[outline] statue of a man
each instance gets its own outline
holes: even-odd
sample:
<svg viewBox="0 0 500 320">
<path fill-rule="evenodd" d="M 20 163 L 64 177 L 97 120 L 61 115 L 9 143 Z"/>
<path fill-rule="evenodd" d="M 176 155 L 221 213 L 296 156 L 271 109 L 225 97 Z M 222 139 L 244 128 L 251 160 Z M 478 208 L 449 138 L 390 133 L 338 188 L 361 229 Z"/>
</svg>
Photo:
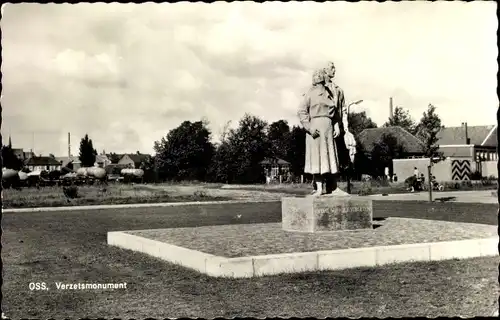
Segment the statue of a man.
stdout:
<svg viewBox="0 0 500 320">
<path fill-rule="evenodd" d="M 355 143 L 354 138 L 348 130 L 348 107 L 345 102 L 344 94 L 341 88 L 334 84 L 332 80 L 335 74 L 335 67 L 333 63 L 329 63 L 327 68 L 318 70 L 313 74 L 313 85 L 305 95 L 298 112 L 300 121 L 307 132 L 306 141 L 306 155 L 304 172 L 312 174 L 314 179 L 315 191 L 312 195 L 337 194 L 346 194 L 345 192 L 337 188 L 337 177 L 340 172 L 348 168 L 354 157 L 355 151 Z"/>
<path fill-rule="evenodd" d="M 328 78 L 327 85 L 334 96 L 338 97 L 336 100 L 337 104 L 336 107 L 339 111 L 334 122 L 338 122 L 342 125 L 340 127 L 341 135 L 335 139 L 339 155 L 340 167 L 340 171 L 344 171 L 346 175 L 350 175 L 350 169 L 356 153 L 356 142 L 354 137 L 349 130 L 348 117 L 350 104 L 349 106 L 346 102 L 343 90 L 333 82 L 336 72 L 335 64 L 330 61 L 325 69 Z M 333 189 L 334 192 L 339 193 L 343 193 L 337 186 L 336 181 L 337 175 L 333 175 L 331 181 L 327 182 L 327 189 Z"/>
</svg>

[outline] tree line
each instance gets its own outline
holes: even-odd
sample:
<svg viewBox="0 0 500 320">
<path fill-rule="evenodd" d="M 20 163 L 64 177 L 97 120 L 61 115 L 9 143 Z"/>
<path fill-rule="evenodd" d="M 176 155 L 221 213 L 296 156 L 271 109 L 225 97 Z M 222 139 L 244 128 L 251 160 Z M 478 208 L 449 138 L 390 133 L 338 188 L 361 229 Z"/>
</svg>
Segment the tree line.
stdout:
<svg viewBox="0 0 500 320">
<path fill-rule="evenodd" d="M 229 183 L 257 183 L 265 181 L 265 173 L 260 162 L 267 158 L 287 160 L 290 164 L 290 173 L 295 177 L 300 177 L 303 173 L 305 157 L 305 131 L 299 126 L 290 127 L 286 120 L 279 120 L 270 124 L 257 116 L 245 114 L 234 130 L 227 125 L 221 135 L 220 143 L 212 143 L 207 121 L 199 121 L 195 122 L 185 121 L 178 127 L 170 131 L 166 136 L 153 144 L 156 155 L 154 160 L 157 171 L 157 177 L 161 180 L 192 180 Z M 396 107 L 393 114 L 383 126 L 399 126 L 419 138 L 425 147 L 425 156 L 437 156 L 437 134 L 443 126 L 434 105 L 430 104 L 419 121 L 413 120 L 408 111 L 400 107 Z M 361 174 L 379 175 L 383 174 L 383 168 L 388 162 L 404 154 L 404 146 L 399 144 L 397 137 L 386 134 L 379 139 L 370 154 L 365 151 L 359 140 L 357 144 L 358 152 L 354 165 L 354 176 L 360 178 Z M 357 138 L 364 129 L 377 128 L 377 124 L 363 112 L 354 112 L 349 114 L 349 129 Z"/>
<path fill-rule="evenodd" d="M 296 178 L 302 176 L 305 158 L 305 139 L 306 133 L 301 126 L 290 126 L 284 119 L 271 123 L 251 114 L 245 114 L 234 129 L 229 129 L 229 122 L 224 128 L 219 142 L 213 143 L 208 121 L 184 121 L 178 127 L 173 129 L 164 137 L 154 143 L 155 156 L 149 158 L 141 164 L 141 169 L 145 170 L 145 174 L 150 180 L 163 181 L 177 181 L 190 180 L 227 183 L 260 183 L 265 181 L 265 172 L 260 162 L 267 158 L 287 160 L 290 164 L 290 174 Z M 383 126 L 399 126 L 419 138 L 425 146 L 426 156 L 437 155 L 437 134 L 443 126 L 434 106 L 430 104 L 418 122 L 412 119 L 408 111 L 400 107 L 396 107 L 393 114 Z M 385 135 L 379 139 L 371 152 L 367 154 L 359 140 L 357 144 L 358 151 L 354 165 L 354 178 L 359 178 L 362 174 L 381 175 L 388 162 L 404 153 L 404 146 L 398 144 L 397 136 Z M 349 129 L 357 138 L 364 129 L 377 128 L 377 124 L 364 111 L 349 113 Z M 91 139 L 87 135 L 81 140 L 79 158 L 83 166 L 93 166 L 97 155 Z M 3 159 L 12 162 L 16 161 L 9 155 L 9 147 L 4 146 L 2 153 Z"/>
</svg>

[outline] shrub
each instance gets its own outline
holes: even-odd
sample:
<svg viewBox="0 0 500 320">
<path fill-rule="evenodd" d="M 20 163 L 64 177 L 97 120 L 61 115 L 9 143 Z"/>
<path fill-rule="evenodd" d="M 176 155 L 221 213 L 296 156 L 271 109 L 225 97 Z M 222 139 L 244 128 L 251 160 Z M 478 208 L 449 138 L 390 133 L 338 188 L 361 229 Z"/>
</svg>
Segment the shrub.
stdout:
<svg viewBox="0 0 500 320">
<path fill-rule="evenodd" d="M 364 196 L 372 194 L 372 187 L 370 182 L 363 182 L 361 185 L 360 189 L 357 195 Z"/>
<path fill-rule="evenodd" d="M 373 187 L 388 187 L 390 186 L 390 182 L 384 177 L 377 177 L 376 179 L 372 179 L 370 180 L 372 188 Z"/>
<path fill-rule="evenodd" d="M 194 192 L 194 196 L 199 198 L 203 198 L 208 196 L 207 195 L 205 191 L 201 190 L 198 190 Z"/>
<path fill-rule="evenodd" d="M 484 180 L 479 180 L 473 181 L 475 180 L 453 181 L 446 181 L 442 183 L 447 190 L 470 190 L 481 189 L 484 187 L 491 187 L 497 185 L 497 181 L 486 180 L 482 179 Z"/>
<path fill-rule="evenodd" d="M 482 184 L 485 186 L 489 186 L 496 185 L 498 184 L 498 180 L 497 178 L 493 176 L 488 176 L 490 177 L 483 177 L 481 180 Z"/>
<path fill-rule="evenodd" d="M 63 187 L 63 192 L 66 197 L 70 199 L 74 199 L 78 197 L 78 187 L 76 186 L 69 186 L 67 187 Z"/>
<path fill-rule="evenodd" d="M 51 180 L 56 180 L 60 178 L 63 173 L 62 172 L 62 171 L 57 170 L 53 170 L 48 173 L 48 178 Z"/>
<path fill-rule="evenodd" d="M 472 173 L 470 177 L 471 180 L 481 180 L 482 178 L 482 176 L 480 172 L 478 171 L 476 171 Z"/>
</svg>

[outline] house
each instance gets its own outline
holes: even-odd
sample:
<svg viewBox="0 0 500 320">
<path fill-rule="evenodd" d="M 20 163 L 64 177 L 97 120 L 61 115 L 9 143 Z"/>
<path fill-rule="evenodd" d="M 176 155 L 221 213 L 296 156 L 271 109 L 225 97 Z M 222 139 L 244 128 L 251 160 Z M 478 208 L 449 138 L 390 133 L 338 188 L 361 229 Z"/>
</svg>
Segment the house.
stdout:
<svg viewBox="0 0 500 320">
<path fill-rule="evenodd" d="M 125 154 L 116 154 L 109 153 L 105 154 L 108 159 L 110 159 L 110 160 L 112 164 L 117 164 L 118 162 Z"/>
<path fill-rule="evenodd" d="M 35 155 L 32 151 L 25 151 L 21 148 L 12 148 L 12 140 L 10 135 L 9 134 L 8 146 L 16 157 L 24 162 Z"/>
<path fill-rule="evenodd" d="M 101 154 L 96 156 L 96 160 L 94 166 L 102 168 L 104 168 L 112 163 L 111 161 L 106 154 Z"/>
<path fill-rule="evenodd" d="M 126 154 L 122 157 L 118 163 L 120 165 L 125 165 L 131 168 L 139 168 L 143 162 L 147 161 L 151 156 L 147 154 L 143 154 L 137 153 L 135 154 Z"/>
<path fill-rule="evenodd" d="M 25 151 L 21 148 L 13 148 L 12 150 L 14 154 L 16 157 L 24 162 L 28 159 L 35 155 L 34 154 L 34 153 L 30 151 Z"/>
<path fill-rule="evenodd" d="M 423 157 L 425 153 L 425 146 L 422 141 L 401 127 L 397 126 L 373 128 L 363 130 L 357 137 L 365 153 L 368 155 L 373 151 L 375 145 L 380 142 L 384 135 L 392 135 L 396 140 L 398 145 L 401 146 L 404 152 L 399 158 L 408 158 Z"/>
<path fill-rule="evenodd" d="M 443 156 L 453 158 L 460 158 L 478 161 L 498 161 L 497 142 L 497 125 L 468 126 L 465 122 L 463 126 L 457 127 L 447 127 L 442 129 L 438 134 L 438 139 L 439 151 L 443 153 Z"/>
<path fill-rule="evenodd" d="M 33 156 L 27 160 L 25 166 L 31 171 L 39 171 L 46 170 L 51 171 L 56 170 L 60 170 L 62 166 L 61 167 L 61 162 L 59 162 L 56 158 L 43 156 Z"/>
<path fill-rule="evenodd" d="M 76 170 L 82 167 L 81 162 L 77 156 L 72 156 L 70 157 L 56 157 L 56 160 L 60 162 L 62 167 L 72 167 L 73 170 Z"/>
<path fill-rule="evenodd" d="M 267 158 L 260 162 L 260 165 L 264 168 L 266 175 L 267 179 L 267 183 L 275 179 L 279 179 L 280 183 L 285 177 L 285 179 L 289 176 L 290 164 L 288 161 L 278 158 Z"/>
</svg>

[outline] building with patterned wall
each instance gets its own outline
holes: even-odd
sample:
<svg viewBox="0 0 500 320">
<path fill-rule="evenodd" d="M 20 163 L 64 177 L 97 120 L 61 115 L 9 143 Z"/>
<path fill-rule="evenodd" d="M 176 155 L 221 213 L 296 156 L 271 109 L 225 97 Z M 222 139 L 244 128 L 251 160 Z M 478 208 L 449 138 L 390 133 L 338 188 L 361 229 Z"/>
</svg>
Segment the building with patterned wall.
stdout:
<svg viewBox="0 0 500 320">
<path fill-rule="evenodd" d="M 459 127 L 448 127 L 441 130 L 438 135 L 438 139 L 439 151 L 451 162 L 451 172 L 452 180 L 470 180 L 476 171 L 484 177 L 483 170 L 486 175 L 491 175 L 491 170 L 486 170 L 492 161 L 498 161 L 497 138 L 497 125 L 473 126 L 468 126 L 466 122 Z"/>
<path fill-rule="evenodd" d="M 492 125 L 488 126 L 468 126 L 464 125 L 460 127 L 452 127 L 444 128 L 439 132 L 438 137 L 439 152 L 447 159 L 436 164 L 433 164 L 432 173 L 438 181 L 454 181 L 477 179 L 476 171 L 482 177 L 499 176 L 495 166 L 498 160 L 497 143 L 497 126 Z M 415 167 L 428 179 L 427 167 L 430 163 L 430 158 L 412 159 L 394 159 L 393 162 L 394 173 L 403 180 L 412 175 Z"/>
</svg>

